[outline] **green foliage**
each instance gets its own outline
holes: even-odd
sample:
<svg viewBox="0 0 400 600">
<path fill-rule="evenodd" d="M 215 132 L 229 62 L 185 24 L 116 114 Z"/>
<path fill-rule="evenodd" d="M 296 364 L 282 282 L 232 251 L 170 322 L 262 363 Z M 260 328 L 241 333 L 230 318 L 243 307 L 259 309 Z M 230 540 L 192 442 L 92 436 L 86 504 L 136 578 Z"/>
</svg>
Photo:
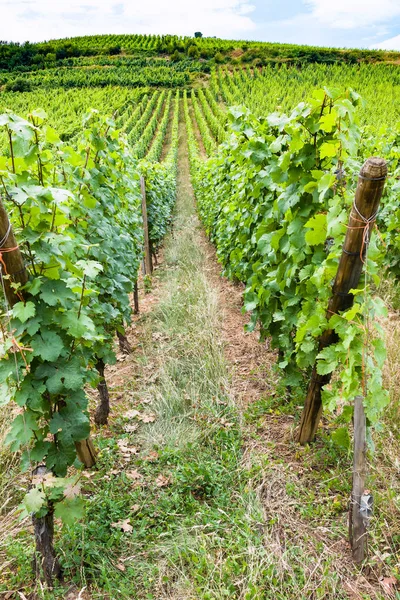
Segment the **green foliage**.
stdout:
<svg viewBox="0 0 400 600">
<path fill-rule="evenodd" d="M 27 92 L 31 91 L 32 87 L 31 83 L 30 81 L 23 78 L 17 78 L 10 81 L 4 86 L 4 90 L 7 92 Z"/>
<path fill-rule="evenodd" d="M 357 294 L 354 307 L 341 315 L 325 316 L 344 238 L 349 209 L 354 197 L 354 186 L 336 178 L 336 171 L 352 172 L 360 138 L 360 132 L 354 110 L 360 98 L 350 90 L 345 94 L 326 88 L 315 93 L 310 101 L 301 103 L 288 115 L 276 112 L 265 118 L 256 118 L 243 107 L 231 109 L 231 136 L 215 157 L 204 163 L 199 159 L 192 139 L 191 160 L 199 211 L 228 277 L 245 283 L 244 306 L 252 314 L 248 329 L 253 329 L 259 324 L 262 337 L 270 336 L 274 347 L 280 350 L 279 367 L 284 370 L 287 384 L 296 385 L 307 379 L 307 374 L 316 360 L 319 375 L 339 370 L 340 378 L 324 390 L 324 402 L 330 410 L 344 402 L 351 403 L 355 395 L 362 393 L 365 370 L 369 378 L 365 406 L 370 423 L 376 423 L 389 397 L 382 387 L 381 369 L 385 352 L 383 341 L 372 344 L 365 355 L 364 340 L 364 325 L 366 317 L 371 319 L 370 326 L 378 328 L 378 337 L 383 336 L 375 318 L 382 309 L 373 297 Z M 326 328 L 333 328 L 339 337 L 337 343 L 318 353 L 318 338 Z M 368 271 L 376 284 L 380 258 L 374 241 L 369 250 Z"/>
<path fill-rule="evenodd" d="M 0 384 L 6 387 L 23 412 L 16 417 L 6 440 L 13 451 L 23 449 L 23 464 L 27 467 L 30 462 L 43 462 L 56 477 L 51 480 L 53 487 L 62 487 L 59 477 L 63 478 L 76 459 L 75 443 L 88 437 L 90 428 L 85 387 L 97 384 L 95 366 L 100 357 L 106 362 L 114 362 L 113 343 L 115 331 L 131 320 L 130 298 L 142 256 L 143 243 L 139 173 L 146 172 L 149 178 L 150 213 L 155 213 L 149 225 L 151 237 L 158 244 L 166 230 L 174 200 L 175 151 L 164 165 L 148 163 L 141 166 L 114 127 L 114 122 L 93 111 L 86 116 L 83 136 L 76 149 L 60 141 L 55 131 L 46 124 L 44 111 L 33 111 L 27 121 L 10 113 L 0 115 L 0 123 L 11 137 L 10 153 L 1 160 L 0 179 L 3 191 L 2 198 L 18 236 L 19 245 L 27 260 L 30 281 L 18 291 L 21 300 L 13 306 L 10 324 L 19 352 L 7 337 L 0 347 Z M 32 513 L 42 497 L 43 506 L 60 499 L 30 492 L 28 501 Z M 55 510 L 59 516 L 67 515 L 70 511 L 61 507 Z"/>
</svg>

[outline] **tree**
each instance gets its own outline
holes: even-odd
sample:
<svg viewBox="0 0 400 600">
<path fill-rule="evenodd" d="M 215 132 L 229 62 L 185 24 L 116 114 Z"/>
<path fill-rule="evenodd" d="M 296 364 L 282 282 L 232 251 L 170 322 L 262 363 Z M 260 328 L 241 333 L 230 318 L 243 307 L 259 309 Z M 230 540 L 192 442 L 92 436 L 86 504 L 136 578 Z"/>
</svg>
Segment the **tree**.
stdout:
<svg viewBox="0 0 400 600">
<path fill-rule="evenodd" d="M 204 35 L 200 32 L 195 32 L 194 37 L 197 38 L 202 38 L 203 36 Z"/>
</svg>

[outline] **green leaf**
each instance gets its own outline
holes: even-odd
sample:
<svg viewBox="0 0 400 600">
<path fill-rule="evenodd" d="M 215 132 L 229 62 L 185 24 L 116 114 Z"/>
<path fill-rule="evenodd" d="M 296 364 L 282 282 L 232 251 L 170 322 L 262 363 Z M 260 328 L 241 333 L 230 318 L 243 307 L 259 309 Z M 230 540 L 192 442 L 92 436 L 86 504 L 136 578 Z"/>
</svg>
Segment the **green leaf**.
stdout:
<svg viewBox="0 0 400 600">
<path fill-rule="evenodd" d="M 317 357 L 317 373 L 320 375 L 325 375 L 330 373 L 337 367 L 338 361 L 335 346 L 329 346 L 320 352 Z"/>
<path fill-rule="evenodd" d="M 47 372 L 39 367 L 36 372 L 38 376 L 49 374 L 46 383 L 46 387 L 51 394 L 56 394 L 61 393 L 65 390 L 79 390 L 82 386 L 84 381 L 85 373 L 80 363 L 80 360 L 78 356 L 74 356 L 70 361 L 59 361 L 57 366 L 52 366 Z"/>
<path fill-rule="evenodd" d="M 57 132 L 51 127 L 47 125 L 46 129 L 45 130 L 45 137 L 46 141 L 52 144 L 58 143 L 60 140 L 60 138 Z"/>
<path fill-rule="evenodd" d="M 84 500 L 80 497 L 76 497 L 72 499 L 67 498 L 57 503 L 56 505 L 54 514 L 56 518 L 60 518 L 64 524 L 69 525 L 73 525 L 74 522 L 83 518 L 84 514 Z"/>
<path fill-rule="evenodd" d="M 76 264 L 78 268 L 82 270 L 83 274 L 90 278 L 94 278 L 103 270 L 103 266 L 98 262 L 91 260 L 79 260 Z"/>
<path fill-rule="evenodd" d="M 0 407 L 4 407 L 5 406 L 11 401 L 12 397 L 11 392 L 7 384 L 1 382 L 0 387 Z"/>
<path fill-rule="evenodd" d="M 61 337 L 53 331 L 46 329 L 41 329 L 38 335 L 31 341 L 31 346 L 33 350 L 34 356 L 40 356 L 43 360 L 52 362 L 58 359 L 64 347 L 64 343 Z"/>
<path fill-rule="evenodd" d="M 23 504 L 26 509 L 28 513 L 36 514 L 42 509 L 46 502 L 46 498 L 45 494 L 43 490 L 37 486 L 35 486 L 26 494 L 23 500 Z"/>
<path fill-rule="evenodd" d="M 339 143 L 337 142 L 325 142 L 321 145 L 320 150 L 320 157 L 321 159 L 334 157 L 338 154 L 337 153 L 339 147 Z"/>
<path fill-rule="evenodd" d="M 61 315 L 60 322 L 64 329 L 66 329 L 71 336 L 75 338 L 82 338 L 90 340 L 94 338 L 96 332 L 94 322 L 86 315 L 82 313 L 78 319 L 78 315 L 72 312 L 68 312 Z"/>
<path fill-rule="evenodd" d="M 328 113 L 322 116 L 320 120 L 320 129 L 323 131 L 327 132 L 331 132 L 335 126 L 336 124 L 337 114 L 335 110 L 332 110 L 331 113 Z"/>
<path fill-rule="evenodd" d="M 349 434 L 347 427 L 341 427 L 334 431 L 331 436 L 332 441 L 339 447 L 347 451 L 350 449 L 351 442 Z"/>
<path fill-rule="evenodd" d="M 313 217 L 306 222 L 305 227 L 310 228 L 310 230 L 306 232 L 305 237 L 306 241 L 310 246 L 317 245 L 324 243 L 326 239 L 327 233 L 327 214 L 318 214 Z"/>
<path fill-rule="evenodd" d="M 34 432 L 39 429 L 35 415 L 28 410 L 16 417 L 12 423 L 10 430 L 6 437 L 5 441 L 6 445 L 9 445 L 12 452 L 16 452 L 23 445 L 27 444 L 34 437 Z"/>
<path fill-rule="evenodd" d="M 24 323 L 29 319 L 35 315 L 36 309 L 34 303 L 30 301 L 25 303 L 21 302 L 16 303 L 13 307 L 13 316 L 23 323 Z"/>
</svg>

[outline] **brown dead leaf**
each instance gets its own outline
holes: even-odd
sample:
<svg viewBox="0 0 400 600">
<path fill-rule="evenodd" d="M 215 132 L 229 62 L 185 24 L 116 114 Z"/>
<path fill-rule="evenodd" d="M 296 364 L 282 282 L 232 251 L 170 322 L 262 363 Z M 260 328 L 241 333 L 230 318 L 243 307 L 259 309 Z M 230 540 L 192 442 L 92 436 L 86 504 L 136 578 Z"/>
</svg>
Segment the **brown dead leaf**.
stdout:
<svg viewBox="0 0 400 600">
<path fill-rule="evenodd" d="M 151 451 L 147 456 L 143 457 L 143 460 L 150 462 L 154 462 L 158 460 L 159 459 L 159 455 L 158 452 L 154 451 Z"/>
<path fill-rule="evenodd" d="M 127 440 L 122 439 L 118 439 L 120 440 L 117 440 L 117 444 L 120 450 L 123 454 L 137 454 L 138 452 L 138 448 L 136 447 L 132 447 L 127 445 Z"/>
<path fill-rule="evenodd" d="M 158 340 L 163 341 L 168 340 L 168 336 L 159 332 L 155 332 L 153 333 L 152 334 L 152 339 L 154 340 Z"/>
<path fill-rule="evenodd" d="M 127 424 L 126 426 L 125 424 L 124 430 L 129 433 L 131 433 L 135 432 L 138 428 L 138 424 Z"/>
<path fill-rule="evenodd" d="M 382 587 L 385 593 L 386 594 L 390 597 L 394 597 L 396 584 L 397 584 L 397 579 L 394 577 L 386 577 L 379 580 Z"/>
<path fill-rule="evenodd" d="M 139 506 L 141 505 L 135 504 L 133 505 L 132 505 L 131 509 L 134 513 L 135 512 L 139 511 L 141 507 Z"/>
<path fill-rule="evenodd" d="M 139 411 L 135 409 L 132 409 L 128 411 L 123 415 L 124 417 L 129 419 L 138 417 L 140 414 L 140 412 Z"/>
<path fill-rule="evenodd" d="M 127 571 L 126 570 L 126 569 L 123 563 L 120 562 L 115 565 L 117 569 L 123 572 Z"/>
<path fill-rule="evenodd" d="M 72 499 L 79 495 L 81 487 L 79 483 L 72 484 L 72 483 L 67 486 L 66 487 L 64 491 L 64 496 L 69 499 Z"/>
<path fill-rule="evenodd" d="M 155 421 L 156 417 L 154 414 L 150 413 L 151 414 L 146 414 L 142 416 L 142 422 L 145 423 L 150 423 Z"/>
<path fill-rule="evenodd" d="M 140 473 L 136 470 L 132 470 L 134 471 L 130 471 L 126 472 L 126 476 L 130 478 L 130 479 L 137 480 L 141 479 L 143 477 L 141 473 Z"/>
<path fill-rule="evenodd" d="M 82 476 L 88 479 L 92 478 L 96 473 L 95 471 L 90 471 L 84 470 L 86 471 L 82 471 L 81 474 Z"/>
<path fill-rule="evenodd" d="M 159 487 L 163 487 L 168 486 L 171 482 L 171 478 L 165 476 L 161 474 L 157 477 L 156 481 L 156 485 Z"/>
<path fill-rule="evenodd" d="M 115 522 L 117 523 L 112 523 L 111 526 L 115 528 L 120 529 L 125 532 L 129 532 L 133 531 L 133 527 L 130 524 L 130 518 L 124 519 L 126 520 Z"/>
</svg>

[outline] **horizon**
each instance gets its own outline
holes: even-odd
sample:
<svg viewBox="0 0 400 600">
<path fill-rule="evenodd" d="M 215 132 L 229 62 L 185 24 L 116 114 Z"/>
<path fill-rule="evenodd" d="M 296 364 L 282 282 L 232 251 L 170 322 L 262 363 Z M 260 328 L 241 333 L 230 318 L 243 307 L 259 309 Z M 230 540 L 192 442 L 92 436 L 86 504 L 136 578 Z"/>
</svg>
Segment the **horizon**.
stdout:
<svg viewBox="0 0 400 600">
<path fill-rule="evenodd" d="M 205 37 L 216 37 L 227 40 L 248 41 L 339 48 L 400 50 L 400 3 L 395 0 L 382 0 L 378 7 L 372 0 L 338 0 L 334 6 L 327 0 L 289 0 L 278 7 L 269 0 L 204 0 L 201 7 L 192 2 L 173 0 L 167 6 L 159 0 L 149 0 L 143 5 L 115 0 L 71 0 L 67 7 L 44 0 L 0 0 L 2 15 L 0 27 L 0 39 L 5 40 L 9 43 L 40 42 L 91 35 L 166 35 L 193 36 L 194 31 L 201 31 Z M 168 34 L 173 29 L 176 33 Z"/>
</svg>

